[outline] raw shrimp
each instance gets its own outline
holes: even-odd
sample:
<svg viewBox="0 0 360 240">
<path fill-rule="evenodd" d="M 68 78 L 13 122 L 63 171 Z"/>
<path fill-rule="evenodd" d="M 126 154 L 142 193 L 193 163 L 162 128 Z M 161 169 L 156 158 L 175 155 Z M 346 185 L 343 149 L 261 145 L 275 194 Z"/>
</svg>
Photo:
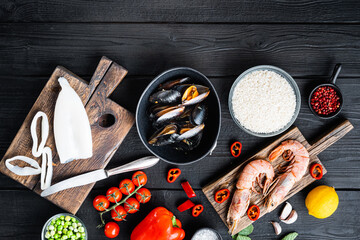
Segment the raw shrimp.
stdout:
<svg viewBox="0 0 360 240">
<path fill-rule="evenodd" d="M 306 172 L 310 160 L 308 151 L 306 149 L 301 143 L 295 140 L 287 140 L 282 143 L 270 153 L 269 158 L 270 162 L 282 155 L 285 161 L 290 161 L 290 164 L 284 169 L 284 173 L 277 178 L 272 185 L 266 198 L 265 205 L 270 211 L 277 207 L 280 203 L 285 197 L 292 188 L 294 184 L 302 178 Z"/>
<path fill-rule="evenodd" d="M 230 205 L 227 217 L 227 222 L 230 228 L 229 232 L 233 235 L 237 227 L 240 218 L 244 215 L 248 208 L 250 202 L 250 198 L 252 191 L 256 191 L 254 185 L 256 181 L 263 190 L 263 193 L 267 192 L 267 190 L 273 180 L 274 176 L 274 170 L 272 166 L 268 161 L 259 159 L 249 162 L 244 168 L 240 175 L 238 180 L 236 184 L 237 189 L 234 194 L 231 205 Z M 264 184 L 262 184 L 262 179 L 265 175 L 265 179 Z"/>
</svg>

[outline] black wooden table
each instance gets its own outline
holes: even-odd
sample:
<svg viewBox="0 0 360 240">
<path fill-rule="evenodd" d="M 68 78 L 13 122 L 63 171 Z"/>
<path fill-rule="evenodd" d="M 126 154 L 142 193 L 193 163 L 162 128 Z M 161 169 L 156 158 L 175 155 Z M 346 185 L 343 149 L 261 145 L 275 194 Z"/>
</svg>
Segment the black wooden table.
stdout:
<svg viewBox="0 0 360 240">
<path fill-rule="evenodd" d="M 217 148 L 212 155 L 195 164 L 181 167 L 183 173 L 181 177 L 190 181 L 206 211 L 194 220 L 189 212 L 179 213 L 175 207 L 187 198 L 179 184 L 168 184 L 165 180 L 166 172 L 171 166 L 163 162 L 145 172 L 150 176 L 148 185 L 153 195 L 151 202 L 141 208 L 140 212 L 128 217 L 128 221 L 120 223 L 120 236 L 116 239 L 128 239 L 134 226 L 156 206 L 164 206 L 175 213 L 182 222 L 188 239 L 200 227 L 211 227 L 219 231 L 224 239 L 231 239 L 224 225 L 201 191 L 201 187 L 237 164 L 274 139 L 251 136 L 240 130 L 231 119 L 227 104 L 229 90 L 236 77 L 249 67 L 262 64 L 274 65 L 284 69 L 294 77 L 302 94 L 301 110 L 295 124 L 310 141 L 344 118 L 348 118 L 356 128 L 348 135 L 319 155 L 328 170 L 326 177 L 294 196 L 290 201 L 299 213 L 299 219 L 295 224 L 283 226 L 283 232 L 298 231 L 300 239 L 360 239 L 360 147 L 360 36 L 360 2 L 356 0 L 350 1 L 220 1 L 194 0 L 178 1 L 174 0 L 136 1 L 131 0 L 91 1 L 73 0 L 65 1 L 43 0 L 21 1 L 5 0 L 0 3 L 0 153 L 2 157 L 24 119 L 56 65 L 63 65 L 88 81 L 102 55 L 106 55 L 129 70 L 129 74 L 112 95 L 112 99 L 134 113 L 137 102 L 146 85 L 160 72 L 176 66 L 187 66 L 199 70 L 211 79 L 220 97 L 222 109 L 222 126 Z M 50 216 L 63 211 L 7 177 L 0 174 L 0 240 L 40 239 L 41 227 Z M 345 96 L 345 106 L 340 116 L 332 120 L 324 121 L 313 116 L 306 103 L 309 92 L 316 84 L 326 81 L 336 63 L 343 63 L 343 68 L 338 83 Z M 334 186 L 340 198 L 340 205 L 334 215 L 327 219 L 319 220 L 308 215 L 304 202 L 307 192 L 319 184 Z M 92 199 L 99 194 L 104 194 L 107 188 L 118 185 L 120 180 L 131 175 L 123 174 L 97 183 L 77 214 L 85 223 L 89 232 L 89 239 L 106 239 L 102 230 L 95 229 L 99 221 L 98 215 L 92 207 Z M 134 126 L 107 167 L 114 167 L 148 154 Z M 274 233 L 269 221 L 277 218 L 279 209 L 254 223 L 253 239 L 280 239 Z M 232 158 L 228 151 L 230 143 L 235 139 L 243 142 L 243 153 L 239 160 Z"/>
</svg>

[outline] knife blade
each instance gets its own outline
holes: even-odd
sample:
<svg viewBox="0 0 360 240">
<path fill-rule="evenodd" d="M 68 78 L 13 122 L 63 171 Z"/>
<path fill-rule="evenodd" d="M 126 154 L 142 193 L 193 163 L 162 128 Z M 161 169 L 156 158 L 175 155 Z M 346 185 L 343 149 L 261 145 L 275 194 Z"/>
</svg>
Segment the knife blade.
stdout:
<svg viewBox="0 0 360 240">
<path fill-rule="evenodd" d="M 149 157 L 144 157 L 121 166 L 110 170 L 100 169 L 83 174 L 76 176 L 70 178 L 57 183 L 44 190 L 41 194 L 42 198 L 48 196 L 60 191 L 71 188 L 85 185 L 102 180 L 114 175 L 126 172 L 144 169 L 151 167 L 157 164 L 159 160 L 159 158 L 151 156 L 147 156 Z"/>
</svg>

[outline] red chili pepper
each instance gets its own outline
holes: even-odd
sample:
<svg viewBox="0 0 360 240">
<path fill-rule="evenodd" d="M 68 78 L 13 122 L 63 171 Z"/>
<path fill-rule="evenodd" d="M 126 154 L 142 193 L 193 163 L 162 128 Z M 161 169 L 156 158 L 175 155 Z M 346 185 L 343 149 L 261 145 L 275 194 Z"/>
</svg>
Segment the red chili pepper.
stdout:
<svg viewBox="0 0 360 240">
<path fill-rule="evenodd" d="M 170 184 L 171 183 L 175 182 L 177 178 L 181 175 L 181 170 L 178 168 L 174 168 L 172 169 L 171 169 L 168 171 L 167 180 Z"/>
<path fill-rule="evenodd" d="M 188 200 L 186 201 L 179 206 L 178 207 L 177 209 L 181 212 L 185 211 L 195 206 L 195 204 L 190 200 Z"/>
<path fill-rule="evenodd" d="M 310 169 L 310 173 L 313 178 L 317 180 L 320 180 L 323 176 L 323 170 L 322 166 L 318 163 L 316 163 L 312 165 Z"/>
<path fill-rule="evenodd" d="M 196 197 L 196 195 L 194 191 L 188 181 L 184 181 L 186 182 L 182 182 L 181 185 L 188 197 L 189 198 Z"/>
<path fill-rule="evenodd" d="M 192 210 L 192 216 L 195 217 L 199 216 L 200 214 L 201 213 L 202 213 L 204 209 L 203 205 L 199 204 L 195 206 L 194 206 Z"/>
<path fill-rule="evenodd" d="M 242 145 L 239 141 L 235 141 L 237 142 L 234 142 L 231 146 L 230 150 L 233 157 L 239 157 L 241 153 Z"/>
<path fill-rule="evenodd" d="M 248 218 L 252 221 L 256 221 L 259 218 L 260 214 L 260 210 L 258 206 L 257 205 L 254 205 L 250 206 L 247 212 L 247 214 Z"/>
<path fill-rule="evenodd" d="M 222 190 L 218 190 L 215 194 L 215 197 L 214 198 L 217 203 L 222 203 L 228 199 L 230 195 L 230 191 L 227 189 L 220 189 Z"/>
</svg>

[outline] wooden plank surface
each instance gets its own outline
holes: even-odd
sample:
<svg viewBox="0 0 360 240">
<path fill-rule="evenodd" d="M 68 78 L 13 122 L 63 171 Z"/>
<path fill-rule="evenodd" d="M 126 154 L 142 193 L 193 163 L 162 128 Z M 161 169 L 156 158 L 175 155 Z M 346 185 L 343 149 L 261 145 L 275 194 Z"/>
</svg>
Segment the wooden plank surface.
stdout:
<svg viewBox="0 0 360 240">
<path fill-rule="evenodd" d="M 8 75 L 17 76 L 39 76 L 50 75 L 56 65 L 61 65 L 76 70 L 79 76 L 89 75 L 89 65 L 97 64 L 100 54 L 106 55 L 126 68 L 131 75 L 144 76 L 153 76 L 172 67 L 183 66 L 188 66 L 196 69 L 208 76 L 237 76 L 248 68 L 261 64 L 270 64 L 284 69 L 292 76 L 314 76 L 330 75 L 335 64 L 340 62 L 343 66 L 340 76 L 360 76 L 360 57 L 360 33 L 354 25 L 336 24 L 331 25 L 305 24 L 248 24 L 131 24 L 49 23 L 21 23 L 17 24 L 0 24 L 0 74 L 4 76 Z"/>
<path fill-rule="evenodd" d="M 229 90 L 236 77 L 249 67 L 261 64 L 271 64 L 283 68 L 295 77 L 302 95 L 301 111 L 295 123 L 309 142 L 346 117 L 354 124 L 355 129 L 319 155 L 328 172 L 325 177 L 294 196 L 290 201 L 300 215 L 298 221 L 291 225 L 283 225 L 283 234 L 276 238 L 269 220 L 278 220 L 278 211 L 269 213 L 254 223 L 255 229 L 251 239 L 279 239 L 289 232 L 296 231 L 300 233 L 299 239 L 312 239 L 328 240 L 339 239 L 354 240 L 359 238 L 360 160 L 359 138 L 360 117 L 360 68 L 359 1 L 354 0 L 338 1 L 331 0 L 269 1 L 258 0 L 232 1 L 207 0 L 181 1 L 135 1 L 125 0 L 120 3 L 116 1 L 48 0 L 4 0 L 0 5 L 0 157 L 4 154 L 55 67 L 60 64 L 74 71 L 89 81 L 101 55 L 106 55 L 127 68 L 131 77 L 126 78 L 110 97 L 113 101 L 134 112 L 139 98 L 148 83 L 160 72 L 175 66 L 188 66 L 199 70 L 211 78 L 220 97 L 222 109 L 222 126 L 217 148 L 212 155 L 190 166 L 183 166 L 181 180 L 189 180 L 197 193 L 196 201 L 204 205 L 205 212 L 195 219 L 188 212 L 178 213 L 175 207 L 187 198 L 178 184 L 168 184 L 165 179 L 167 170 L 172 166 L 163 162 L 146 171 L 150 180 L 148 184 L 153 196 L 149 204 L 141 206 L 141 211 L 120 224 L 120 239 L 128 239 L 132 229 L 153 207 L 163 205 L 176 214 L 183 223 L 188 239 L 199 227 L 211 227 L 217 229 L 224 240 L 231 240 L 226 227 L 200 190 L 208 182 L 230 170 L 277 138 L 262 139 L 251 136 L 237 128 L 228 111 L 227 100 Z M 22 185 L 0 173 L 0 203 L 6 210 L 0 212 L 0 239 L 38 239 L 43 223 L 52 215 L 64 211 L 34 194 Z M 307 96 L 315 85 L 328 79 L 334 65 L 340 61 L 344 65 L 338 83 L 345 96 L 345 106 L 340 116 L 332 120 L 321 120 L 313 116 L 306 105 Z M 321 221 L 308 215 L 304 203 L 305 195 L 318 184 L 334 185 L 340 197 L 339 208 L 332 217 Z M 102 231 L 97 229 L 98 219 L 97 213 L 92 209 L 92 199 L 131 175 L 123 174 L 97 183 L 77 215 L 85 221 L 91 239 L 106 239 Z M 139 157 L 146 156 L 148 152 L 139 139 L 136 129 L 132 128 L 109 164 L 109 168 L 118 166 Z M 234 139 L 243 142 L 243 153 L 239 159 L 233 159 L 229 152 L 229 146 Z"/>
<path fill-rule="evenodd" d="M 304 190 L 300 193 L 291 198 L 290 202 L 294 208 L 298 212 L 299 218 L 295 223 L 290 225 L 282 224 L 283 232 L 278 238 L 273 232 L 273 228 L 269 222 L 273 220 L 277 220 L 279 215 L 278 210 L 266 215 L 258 221 L 254 223 L 254 232 L 249 236 L 254 240 L 271 240 L 280 239 L 286 234 L 293 231 L 297 231 L 299 235 L 298 239 L 307 240 L 332 240 L 337 239 L 358 240 L 358 234 L 360 231 L 360 226 L 356 217 L 347 217 L 345 222 L 342 215 L 349 216 L 356 216 L 360 215 L 360 210 L 358 202 L 360 198 L 360 191 L 349 191 L 337 190 L 340 200 L 339 208 L 330 218 L 321 220 L 308 215 L 304 202 L 305 197 L 312 187 Z M 56 207 L 49 202 L 35 195 L 31 191 L 11 190 L 1 190 L 0 204 L 7 207 L 5 216 L 12 216 L 8 218 L 0 217 L 0 239 L 13 240 L 21 240 L 38 239 L 43 225 L 50 216 L 63 212 L 62 210 Z M 186 232 L 186 239 L 190 239 L 196 230 L 203 227 L 210 227 L 215 229 L 220 233 L 224 240 L 229 240 L 233 239 L 227 234 L 227 229 L 215 211 L 200 190 L 195 191 L 198 196 L 195 202 L 201 202 L 204 206 L 205 210 L 198 218 L 193 218 L 188 211 L 181 213 L 176 210 L 176 206 L 186 199 L 186 197 L 182 190 L 155 190 L 151 190 L 153 198 L 148 204 L 140 206 L 140 212 L 128 216 L 126 222 L 120 222 L 120 237 L 117 239 L 128 239 L 134 227 L 154 208 L 158 206 L 163 206 L 174 212 L 175 216 L 180 219 Z M 96 196 L 104 193 L 105 189 L 100 190 L 93 190 L 80 209 L 77 214 L 85 223 L 90 236 L 89 240 L 109 240 L 105 236 L 102 231 L 95 228 L 99 223 L 99 217 L 96 211 L 92 206 L 92 199 Z M 108 215 L 104 216 L 105 219 L 110 219 Z M 111 182 L 107 182 L 107 186 L 111 186 Z"/>
<path fill-rule="evenodd" d="M 193 187 L 199 189 L 217 176 L 221 176 L 235 165 L 256 153 L 265 145 L 270 143 L 277 137 L 266 139 L 253 137 L 240 130 L 233 121 L 227 107 L 227 97 L 231 86 L 236 77 L 211 78 L 220 98 L 222 111 L 222 126 L 217 147 L 212 156 L 192 165 L 184 167 L 183 176 L 190 179 L 196 174 L 197 180 L 192 183 Z M 357 101 L 360 88 L 360 78 L 339 78 L 339 86 L 346 95 L 345 106 L 339 118 L 349 118 L 356 128 L 338 142 L 319 155 L 328 171 L 327 178 L 327 184 L 342 188 L 358 189 L 357 185 L 349 185 L 349 182 L 360 182 L 360 176 L 360 155 L 356 154 L 360 141 L 357 130 L 360 126 L 360 104 L 350 104 Z M 0 155 L 5 153 L 27 113 L 30 109 L 41 89 L 46 82 L 46 78 L 30 77 L 7 77 L 0 80 L 7 82 L 0 90 L 0 113 L 2 117 L 0 127 L 0 135 L 5 137 L 0 138 Z M 301 126 L 301 132 L 311 143 L 320 135 L 330 128 L 338 123 L 337 119 L 326 121 L 317 118 L 312 115 L 306 103 L 307 96 L 313 85 L 327 78 L 322 78 L 313 80 L 296 78 L 302 97 L 302 102 L 300 114 L 294 125 Z M 153 77 L 126 77 L 112 95 L 111 99 L 133 112 L 135 112 L 137 102 L 142 92 Z M 108 167 L 115 167 L 149 153 L 139 138 L 136 128 L 132 128 Z M 243 153 L 239 159 L 232 158 L 229 152 L 229 146 L 233 140 L 239 140 L 243 142 Z M 168 184 L 159 175 L 151 187 L 173 189 L 181 187 L 179 186 Z M 12 186 L 17 188 L 21 188 L 5 176 L 0 175 L 0 187 Z M 169 165 L 161 162 L 156 169 L 147 170 L 155 175 L 161 173 L 165 174 Z M 107 186 L 101 182 L 97 186 L 106 188 Z M 96 65 L 89 67 L 89 73 L 97 66 Z M 344 179 L 344 172 L 348 174 Z M 128 100 L 130 94 L 132 101 Z"/>
<path fill-rule="evenodd" d="M 29 0 L 15 1 L 5 0 L 2 4 L 3 7 L 0 13 L 0 22 L 119 22 L 185 22 L 189 23 L 204 22 L 231 23 L 235 22 L 248 23 L 259 23 L 257 22 L 276 23 L 282 22 L 311 23 L 317 22 L 326 23 L 360 23 L 360 18 L 358 11 L 360 4 L 357 0 L 336 1 L 320 0 L 315 2 L 308 0 L 286 1 L 277 1 L 229 0 L 225 1 L 219 0 L 185 0 L 181 1 L 171 0 L 164 1 L 160 0 L 149 1 L 143 0 L 138 1 L 126 0 L 121 1 L 121 5 L 117 0 L 103 1 L 93 1 L 71 0 L 67 1 L 49 0 Z"/>
</svg>

